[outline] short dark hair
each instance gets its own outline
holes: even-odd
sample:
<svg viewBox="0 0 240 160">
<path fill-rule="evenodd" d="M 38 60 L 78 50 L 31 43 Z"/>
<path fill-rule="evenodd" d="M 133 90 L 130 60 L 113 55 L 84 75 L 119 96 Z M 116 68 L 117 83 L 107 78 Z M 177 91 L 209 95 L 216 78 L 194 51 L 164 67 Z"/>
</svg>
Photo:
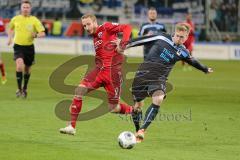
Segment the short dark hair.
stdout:
<svg viewBox="0 0 240 160">
<path fill-rule="evenodd" d="M 148 11 L 153 10 L 157 11 L 158 10 L 154 7 L 150 7 L 148 10 Z"/>
</svg>

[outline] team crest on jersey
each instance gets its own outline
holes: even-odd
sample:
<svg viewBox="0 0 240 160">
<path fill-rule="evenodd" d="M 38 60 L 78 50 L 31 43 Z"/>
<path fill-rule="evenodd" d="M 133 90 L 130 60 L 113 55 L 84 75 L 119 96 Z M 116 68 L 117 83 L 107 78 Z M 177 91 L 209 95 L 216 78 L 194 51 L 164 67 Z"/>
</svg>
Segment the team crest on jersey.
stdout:
<svg viewBox="0 0 240 160">
<path fill-rule="evenodd" d="M 102 34 L 104 33 L 100 32 L 98 34 L 98 38 L 102 38 Z"/>
</svg>

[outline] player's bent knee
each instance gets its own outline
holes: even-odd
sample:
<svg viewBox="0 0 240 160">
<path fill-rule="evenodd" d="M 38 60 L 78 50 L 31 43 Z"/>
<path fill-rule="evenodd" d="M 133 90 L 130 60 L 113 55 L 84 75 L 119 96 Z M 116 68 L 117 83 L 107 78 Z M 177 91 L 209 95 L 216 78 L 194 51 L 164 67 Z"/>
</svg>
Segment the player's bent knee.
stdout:
<svg viewBox="0 0 240 160">
<path fill-rule="evenodd" d="M 86 85 L 82 84 L 78 84 L 80 85 L 77 87 L 82 87 L 87 88 Z"/>
<path fill-rule="evenodd" d="M 152 102 L 153 104 L 158 105 L 159 105 L 163 102 L 164 96 L 155 96 L 154 98 L 153 96 Z"/>
<path fill-rule="evenodd" d="M 134 104 L 134 108 L 140 108 L 144 106 L 144 101 L 139 101 L 141 102 L 135 102 Z"/>
<path fill-rule="evenodd" d="M 120 111 L 121 109 L 119 104 L 109 104 L 110 113 L 120 113 Z"/>
<path fill-rule="evenodd" d="M 87 93 L 88 92 L 88 88 L 87 90 L 86 86 L 83 86 L 79 85 L 75 90 L 75 96 L 80 97 L 81 97 Z"/>
<path fill-rule="evenodd" d="M 152 96 L 152 103 L 156 105 L 160 105 L 164 99 L 165 95 L 165 93 L 163 91 L 159 90 L 157 91 L 155 91 Z"/>
<path fill-rule="evenodd" d="M 16 60 L 16 70 L 19 71 L 23 71 L 24 65 L 23 61 L 22 60 L 18 60 L 17 62 Z"/>
<path fill-rule="evenodd" d="M 23 59 L 21 58 L 17 58 L 19 59 L 15 59 L 17 60 L 15 61 L 17 65 L 23 65 L 24 63 Z"/>
</svg>

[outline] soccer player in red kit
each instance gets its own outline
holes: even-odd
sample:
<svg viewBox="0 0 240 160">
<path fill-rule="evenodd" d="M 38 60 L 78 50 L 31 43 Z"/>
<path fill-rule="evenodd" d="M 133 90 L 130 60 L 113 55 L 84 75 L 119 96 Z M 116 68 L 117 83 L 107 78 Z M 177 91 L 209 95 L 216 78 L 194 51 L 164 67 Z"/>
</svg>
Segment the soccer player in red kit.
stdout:
<svg viewBox="0 0 240 160">
<path fill-rule="evenodd" d="M 121 69 L 124 58 L 123 52 L 129 40 L 131 33 L 131 26 L 123 24 L 113 23 L 107 22 L 101 25 L 98 25 L 95 15 L 87 14 L 81 17 L 82 24 L 84 28 L 93 38 L 94 46 L 96 54 L 95 59 L 96 66 L 93 70 L 86 75 L 79 85 L 75 91 L 75 95 L 72 102 L 70 106 L 71 116 L 71 123 L 66 127 L 60 129 L 60 133 L 66 134 L 75 135 L 76 131 L 76 123 L 77 119 L 82 107 L 82 97 L 87 93 L 100 87 L 104 87 L 107 93 L 108 97 L 109 110 L 113 113 L 119 113 L 126 114 L 131 113 L 132 107 L 126 104 L 119 103 L 121 88 L 122 78 L 122 74 Z M 123 33 L 121 41 L 118 38 L 118 33 Z"/>
<path fill-rule="evenodd" d="M 184 46 L 187 47 L 185 48 L 189 50 L 190 55 L 192 55 L 194 40 L 195 42 L 195 38 L 194 34 L 195 30 L 195 26 L 192 20 L 192 14 L 188 13 L 186 17 L 186 19 L 185 24 L 186 22 L 189 26 L 190 24 L 191 29 L 189 33 L 189 34 L 188 38 L 184 44 Z M 187 70 L 187 69 L 191 70 L 191 68 L 189 65 L 188 68 L 186 68 L 185 63 L 186 62 L 182 61 L 182 64 L 184 68 L 183 69 L 183 70 Z"/>
<path fill-rule="evenodd" d="M 7 81 L 6 77 L 4 64 L 1 57 L 1 52 L 0 55 L 0 68 L 2 77 L 1 80 L 2 84 L 5 84 Z M 4 24 L 2 19 L 0 16 L 0 32 L 4 32 L 5 30 Z"/>
</svg>

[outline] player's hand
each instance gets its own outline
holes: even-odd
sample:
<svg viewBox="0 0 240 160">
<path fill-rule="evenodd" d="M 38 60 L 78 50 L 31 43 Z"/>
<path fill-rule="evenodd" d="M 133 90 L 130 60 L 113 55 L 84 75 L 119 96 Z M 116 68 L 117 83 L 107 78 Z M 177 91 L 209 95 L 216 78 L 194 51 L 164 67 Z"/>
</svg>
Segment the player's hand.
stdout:
<svg viewBox="0 0 240 160">
<path fill-rule="evenodd" d="M 149 32 L 145 35 L 148 36 L 153 35 L 153 32 Z"/>
<path fill-rule="evenodd" d="M 208 68 L 208 72 L 206 73 L 212 73 L 213 71 L 213 69 L 212 68 Z"/>
<path fill-rule="evenodd" d="M 113 42 L 116 44 L 116 51 L 121 54 L 125 53 L 124 52 L 124 48 L 122 48 L 121 44 L 121 40 L 119 39 L 112 41 Z"/>
<path fill-rule="evenodd" d="M 37 38 L 37 33 L 36 32 L 32 32 L 32 38 Z"/>
<path fill-rule="evenodd" d="M 122 46 L 118 45 L 116 49 L 117 52 L 121 54 L 124 54 L 124 49 L 120 47 Z"/>
<path fill-rule="evenodd" d="M 9 38 L 7 44 L 9 47 L 12 43 L 12 38 Z"/>
</svg>

